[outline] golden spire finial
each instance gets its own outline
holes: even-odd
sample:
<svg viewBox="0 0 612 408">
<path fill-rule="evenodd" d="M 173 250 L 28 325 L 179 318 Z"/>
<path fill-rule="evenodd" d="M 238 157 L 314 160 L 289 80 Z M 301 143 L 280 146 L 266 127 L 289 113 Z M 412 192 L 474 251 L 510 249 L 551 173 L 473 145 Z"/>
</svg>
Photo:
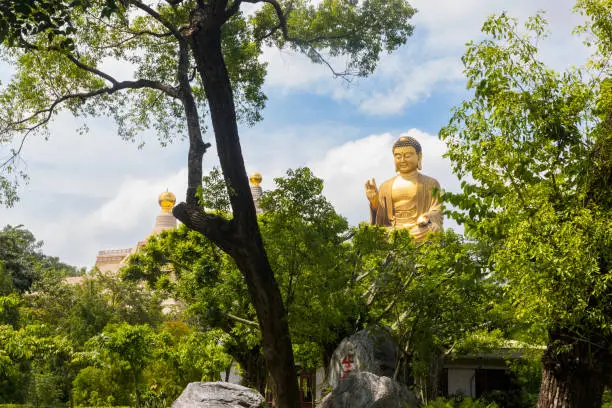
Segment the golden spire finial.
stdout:
<svg viewBox="0 0 612 408">
<path fill-rule="evenodd" d="M 162 193 L 161 193 L 158 199 L 158 202 L 162 210 L 162 212 L 170 213 L 176 201 L 176 197 L 175 196 L 172 192 L 166 191 Z"/>
<path fill-rule="evenodd" d="M 257 172 L 255 172 L 251 174 L 249 178 L 250 183 L 254 186 L 260 186 L 261 183 L 263 178 L 262 177 L 261 173 Z"/>
</svg>

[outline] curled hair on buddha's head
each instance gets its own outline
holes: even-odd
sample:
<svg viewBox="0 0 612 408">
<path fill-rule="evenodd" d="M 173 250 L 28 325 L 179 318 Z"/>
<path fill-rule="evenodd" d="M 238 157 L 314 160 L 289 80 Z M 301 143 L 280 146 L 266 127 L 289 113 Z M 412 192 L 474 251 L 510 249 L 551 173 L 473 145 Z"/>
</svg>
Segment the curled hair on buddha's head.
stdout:
<svg viewBox="0 0 612 408">
<path fill-rule="evenodd" d="M 415 149 L 416 153 L 421 153 L 422 149 L 420 144 L 417 140 L 412 137 L 408 136 L 402 136 L 394 143 L 392 151 L 393 150 L 394 152 L 396 148 L 401 147 L 412 147 Z"/>
</svg>

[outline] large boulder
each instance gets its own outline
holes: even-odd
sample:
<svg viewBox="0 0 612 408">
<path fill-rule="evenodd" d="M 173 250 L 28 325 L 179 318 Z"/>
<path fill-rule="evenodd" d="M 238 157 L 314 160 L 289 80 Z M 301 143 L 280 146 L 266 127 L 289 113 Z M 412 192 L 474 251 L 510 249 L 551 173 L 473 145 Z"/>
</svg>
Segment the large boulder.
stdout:
<svg viewBox="0 0 612 408">
<path fill-rule="evenodd" d="M 386 376 L 379 376 L 369 372 L 357 372 L 349 375 L 329 394 L 322 399 L 319 408 L 415 408 L 419 406 L 418 401 L 414 394 L 404 385 Z"/>
<path fill-rule="evenodd" d="M 177 400 L 172 404 L 172 408 L 241 408 L 259 408 L 263 406 L 264 398 L 260 393 L 255 390 L 240 385 L 224 382 L 194 382 L 187 385 Z"/>
<path fill-rule="evenodd" d="M 335 388 L 351 373 L 366 371 L 381 376 L 394 377 L 397 361 L 397 357 L 398 349 L 396 344 L 388 330 L 377 326 L 372 326 L 360 331 L 349 337 L 345 338 L 335 350 L 330 361 L 328 384 L 331 388 Z"/>
</svg>

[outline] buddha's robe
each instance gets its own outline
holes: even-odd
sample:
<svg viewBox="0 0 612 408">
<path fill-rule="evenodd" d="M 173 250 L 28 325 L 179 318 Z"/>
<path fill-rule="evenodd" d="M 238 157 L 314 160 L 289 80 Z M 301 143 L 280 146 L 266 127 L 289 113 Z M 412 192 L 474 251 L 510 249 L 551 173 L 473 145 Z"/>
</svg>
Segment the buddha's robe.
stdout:
<svg viewBox="0 0 612 408">
<path fill-rule="evenodd" d="M 428 233 L 441 230 L 443 221 L 441 205 L 435 192 L 440 192 L 440 186 L 436 179 L 418 173 L 413 181 L 416 185 L 416 190 L 411 197 L 406 195 L 410 189 L 405 187 L 399 188 L 393 186 L 399 175 L 385 181 L 379 188 L 378 205 L 376 210 L 371 209 L 371 223 L 375 225 L 397 228 L 408 228 L 412 236 L 417 240 L 423 239 Z M 429 216 L 430 224 L 421 228 L 416 222 L 421 215 Z M 399 204 L 401 208 L 395 208 Z"/>
</svg>

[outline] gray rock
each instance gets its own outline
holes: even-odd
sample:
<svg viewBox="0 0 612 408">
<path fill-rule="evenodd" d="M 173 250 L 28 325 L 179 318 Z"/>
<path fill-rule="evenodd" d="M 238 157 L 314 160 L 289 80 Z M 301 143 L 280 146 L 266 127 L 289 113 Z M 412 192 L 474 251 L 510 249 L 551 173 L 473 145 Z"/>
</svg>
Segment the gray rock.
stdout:
<svg viewBox="0 0 612 408">
<path fill-rule="evenodd" d="M 350 371 L 352 373 L 366 371 L 381 376 L 393 377 L 395 371 L 397 359 L 397 346 L 388 330 L 375 326 L 360 331 L 349 337 L 345 338 L 335 350 L 330 361 L 328 384 L 331 388 L 335 388 L 340 383 L 342 378 L 347 376 Z"/>
<path fill-rule="evenodd" d="M 172 404 L 172 408 L 197 408 L 201 407 L 214 408 L 257 408 L 262 407 L 265 398 L 257 391 L 240 385 L 224 382 L 194 382 L 187 385 L 177 400 Z"/>
<path fill-rule="evenodd" d="M 360 372 L 351 374 L 346 378 L 342 380 L 338 386 L 329 394 L 322 399 L 319 408 L 414 408 L 419 407 L 418 401 L 414 394 L 404 385 L 388 377 L 382 376 L 378 376 L 369 372 Z"/>
</svg>

